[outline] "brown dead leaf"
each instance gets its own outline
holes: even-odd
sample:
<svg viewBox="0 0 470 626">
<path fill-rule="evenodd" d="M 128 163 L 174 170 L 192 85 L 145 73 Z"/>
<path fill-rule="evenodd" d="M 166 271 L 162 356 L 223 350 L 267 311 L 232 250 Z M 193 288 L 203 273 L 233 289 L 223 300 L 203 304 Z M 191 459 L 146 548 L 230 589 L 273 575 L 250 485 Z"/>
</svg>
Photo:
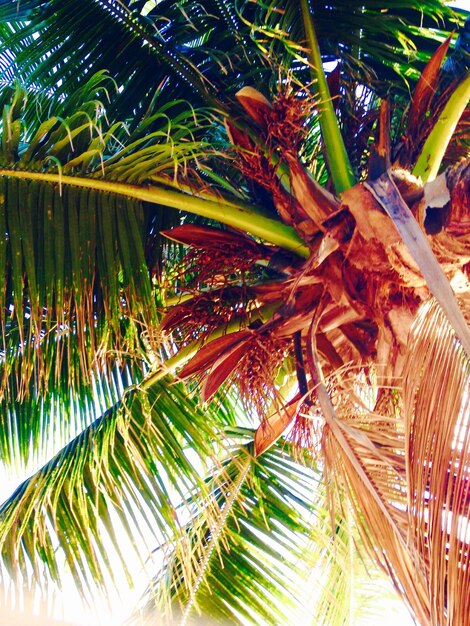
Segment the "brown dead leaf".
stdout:
<svg viewBox="0 0 470 626">
<path fill-rule="evenodd" d="M 186 378 L 196 374 L 200 374 L 214 365 L 215 362 L 222 356 L 229 354 L 239 346 L 242 342 L 244 343 L 251 339 L 252 332 L 248 330 L 241 331 L 225 335 L 211 341 L 200 348 L 195 356 L 186 364 L 178 374 L 180 378 Z"/>
<path fill-rule="evenodd" d="M 433 55 L 425 67 L 417 84 L 414 92 L 407 123 L 407 131 L 411 134 L 415 134 L 415 129 L 422 125 L 422 121 L 428 110 L 432 99 L 436 91 L 440 73 L 440 67 L 448 50 L 452 36 L 451 34 L 439 47 Z"/>
<path fill-rule="evenodd" d="M 314 223 L 318 229 L 323 230 L 322 222 L 338 210 L 339 203 L 333 195 L 317 183 L 301 163 L 296 155 L 287 153 L 284 155 L 289 166 L 291 188 L 295 198 L 303 210 Z"/>
<path fill-rule="evenodd" d="M 188 318 L 191 313 L 187 306 L 182 307 L 178 305 L 173 305 L 167 312 L 164 316 L 160 324 L 160 330 L 164 332 L 166 331 L 170 331 L 178 327 L 184 320 Z"/>
<path fill-rule="evenodd" d="M 245 86 L 235 94 L 238 100 L 248 114 L 262 129 L 266 129 L 266 121 L 272 112 L 272 106 L 265 96 L 251 86 Z"/>
<path fill-rule="evenodd" d="M 247 133 L 238 127 L 234 121 L 229 119 L 225 119 L 224 123 L 230 142 L 235 146 L 242 149 L 250 152 L 253 151 L 253 146 L 252 142 Z"/>
<path fill-rule="evenodd" d="M 237 244 L 245 246 L 247 244 L 254 244 L 254 242 L 243 235 L 213 227 L 194 224 L 183 224 L 172 229 L 161 232 L 164 236 L 179 243 L 200 248 L 204 248 L 217 245 Z"/>
<path fill-rule="evenodd" d="M 229 376 L 235 371 L 246 351 L 246 343 L 251 340 L 252 336 L 248 333 L 249 336 L 242 340 L 227 350 L 224 355 L 219 358 L 214 364 L 204 380 L 201 391 L 202 400 L 206 402 L 210 400 Z"/>
<path fill-rule="evenodd" d="M 281 408 L 262 422 L 256 431 L 254 439 L 255 451 L 255 456 L 258 456 L 270 448 L 282 435 L 288 426 L 292 423 L 296 416 L 299 408 L 300 400 L 290 402 L 290 404 Z"/>
</svg>

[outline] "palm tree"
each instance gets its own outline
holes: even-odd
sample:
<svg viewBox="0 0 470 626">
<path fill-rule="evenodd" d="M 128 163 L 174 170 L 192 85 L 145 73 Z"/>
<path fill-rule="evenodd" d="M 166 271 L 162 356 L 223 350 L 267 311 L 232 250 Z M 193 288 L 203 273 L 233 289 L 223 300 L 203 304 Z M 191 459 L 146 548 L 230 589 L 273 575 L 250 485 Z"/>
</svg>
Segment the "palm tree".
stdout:
<svg viewBox="0 0 470 626">
<path fill-rule="evenodd" d="M 387 575 L 420 624 L 470 624 L 468 612 L 468 402 L 470 338 L 464 315 L 468 313 L 468 49 L 464 29 L 447 60 L 451 28 L 464 18 L 436 0 L 392 3 L 377 10 L 374 3 L 338 2 L 311 9 L 307 0 L 270 3 L 195 2 L 37 1 L 0 3 L 3 79 L 1 258 L 6 277 L 1 297 L 3 347 L 1 451 L 5 463 L 40 466 L 0 508 L 1 571 L 21 584 L 59 583 L 64 562 L 84 596 L 96 585 L 105 588 L 116 567 L 109 546 L 128 570 L 116 528 L 122 527 L 154 568 L 140 619 L 178 615 L 183 624 L 196 612 L 231 621 L 287 623 L 298 603 L 302 561 L 328 572 L 328 584 L 316 600 L 316 623 L 345 623 L 346 560 L 357 551 Z M 324 61 L 341 61 L 327 77 L 322 67 Z"/>
</svg>

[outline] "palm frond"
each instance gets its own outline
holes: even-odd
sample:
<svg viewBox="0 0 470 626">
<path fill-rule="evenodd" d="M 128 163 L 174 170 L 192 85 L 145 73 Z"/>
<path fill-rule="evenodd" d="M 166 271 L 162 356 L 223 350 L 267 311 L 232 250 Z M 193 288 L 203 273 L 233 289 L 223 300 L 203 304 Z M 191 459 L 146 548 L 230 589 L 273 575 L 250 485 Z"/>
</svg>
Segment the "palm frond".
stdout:
<svg viewBox="0 0 470 626">
<path fill-rule="evenodd" d="M 346 496 L 363 548 L 384 572 L 388 573 L 394 585 L 420 623 L 426 623 L 430 613 L 430 599 L 427 595 L 419 555 L 408 549 L 407 538 L 406 483 L 403 422 L 399 418 L 393 396 L 389 395 L 389 402 L 381 402 L 381 411 L 372 409 L 357 394 L 357 382 L 353 379 L 349 382 L 344 378 L 335 383 L 329 382 L 329 387 L 335 389 L 332 401 L 324 383 L 319 383 L 319 408 L 325 423 L 321 437 L 321 449 L 325 464 L 326 478 L 330 491 L 330 507 L 344 515 L 342 504 Z"/>
<path fill-rule="evenodd" d="M 380 622 L 394 610 L 403 609 L 403 603 L 391 586 L 387 576 L 368 556 L 346 499 L 343 500 L 341 510 L 337 509 L 333 521 L 329 511 L 328 494 L 324 484 L 319 493 L 325 492 L 323 505 L 319 497 L 316 506 L 318 511 L 311 529 L 311 542 L 308 547 L 305 566 L 306 571 L 310 570 L 307 587 L 305 591 L 304 605 L 307 613 L 305 620 L 311 626 L 343 626 L 349 622 L 358 626 Z"/>
<path fill-rule="evenodd" d="M 105 372 L 114 363 L 123 365 L 135 354 L 142 355 L 140 330 L 158 319 L 149 276 L 145 271 L 143 227 L 144 221 L 143 207 L 139 203 L 66 189 L 62 195 L 57 188 L 1 178 L 5 281 L 1 294 L 3 350 L 2 367 L 2 397 L 10 411 L 25 398 L 38 402 L 53 389 L 64 392 L 65 404 L 91 386 L 92 372 Z M 123 242 L 132 242 L 132 252 L 127 255 Z M 33 434 L 38 428 L 31 423 Z M 31 445 L 25 440 L 22 446 Z M 93 256 L 99 250 L 96 261 Z"/>
<path fill-rule="evenodd" d="M 457 86 L 448 99 L 432 130 L 427 138 L 420 155 L 416 163 L 413 173 L 417 176 L 421 176 L 423 181 L 434 180 L 438 174 L 441 164 L 450 144 L 459 121 L 466 111 L 468 116 L 470 96 L 470 73 L 469 71 L 460 84 Z M 466 139 L 468 148 L 468 137 L 462 131 L 460 139 L 461 142 Z M 468 154 L 468 150 L 462 154 Z"/>
<path fill-rule="evenodd" d="M 432 0 L 417 4 L 413 1 L 377 5 L 373 2 L 355 2 L 315 3 L 311 9 L 323 61 L 336 61 L 343 58 L 348 66 L 348 71 L 357 75 L 359 84 L 373 84 L 382 96 L 387 88 L 387 82 L 396 83 L 396 71 L 409 78 L 413 73 L 418 79 L 416 61 L 425 62 L 433 52 L 433 38 L 439 39 L 438 28 L 452 30 L 452 20 L 458 21 L 458 16 L 440 2 Z M 252 26 L 255 36 L 259 37 L 260 46 L 276 58 L 283 58 L 282 50 L 286 50 L 287 54 L 302 58 L 306 37 L 299 4 L 292 0 L 264 3 L 255 9 L 250 1 L 241 4 L 241 15 Z M 416 18 L 419 14 L 420 29 L 416 27 Z"/>
<path fill-rule="evenodd" d="M 112 549 L 126 571 L 126 557 L 120 550 L 119 537 L 115 535 L 115 526 L 120 524 L 127 534 L 134 549 L 147 545 L 162 545 L 180 534 L 185 523 L 185 507 L 180 505 L 196 487 L 204 493 L 204 484 L 199 477 L 216 453 L 217 432 L 226 422 L 228 414 L 214 410 L 203 412 L 178 383 L 171 385 L 171 379 L 162 378 L 148 390 L 136 388 L 128 390 L 122 399 L 76 437 L 45 465 L 21 485 L 0 508 L 2 559 L 2 577 L 9 575 L 19 585 L 28 583 L 32 578 L 42 585 L 50 579 L 60 585 L 62 566 L 69 567 L 77 586 L 85 595 L 97 585 L 103 588 L 113 577 L 114 561 L 109 557 Z M 145 562 L 146 555 L 139 555 Z"/>
<path fill-rule="evenodd" d="M 408 482 L 408 540 L 421 557 L 421 566 L 430 603 L 430 618 L 433 623 L 457 623 L 467 626 L 470 622 L 467 601 L 470 586 L 469 563 L 469 527 L 470 509 L 469 486 L 470 446 L 469 418 L 470 412 L 470 360 L 463 350 L 444 314 L 436 302 L 432 302 L 420 312 L 410 343 L 408 358 L 404 373 L 403 396 L 406 434 L 406 458 Z"/>
<path fill-rule="evenodd" d="M 157 211 L 147 203 L 111 192 L 106 193 L 61 183 L 72 174 L 103 178 L 104 165 L 108 179 L 123 179 L 134 184 L 158 175 L 160 181 L 173 181 L 181 169 L 188 168 L 186 158 L 195 160 L 205 147 L 191 135 L 196 125 L 192 109 L 178 116 L 166 106 L 148 116 L 130 135 L 123 124 L 107 124 L 102 102 L 96 98 L 110 88 L 110 80 L 102 74 L 91 78 L 70 100 L 61 102 L 45 98 L 44 93 L 30 94 L 20 87 L 5 89 L 0 156 L 1 166 L 10 168 L 11 176 L 1 175 L 0 222 L 0 260 L 5 276 L 0 295 L 2 345 L 0 385 L 4 430 L 2 458 L 14 462 L 13 451 L 21 451 L 20 457 L 26 464 L 48 430 L 53 406 L 61 406 L 64 425 L 70 421 L 72 408 L 81 398 L 80 416 L 87 413 L 86 404 L 94 401 L 93 381 L 101 380 L 116 368 L 129 367 L 132 380 L 139 381 L 148 350 L 142 339 L 158 322 L 155 276 L 161 263 L 160 240 L 156 227 L 170 227 L 178 216 L 176 212 Z M 52 184 L 46 179 L 50 171 L 55 172 Z M 197 132 L 205 132 L 202 123 Z"/>
<path fill-rule="evenodd" d="M 198 508 L 199 496 L 194 499 L 195 514 L 186 526 L 186 535 L 164 553 L 161 571 L 148 590 L 146 604 L 132 623 L 154 623 L 156 614 L 160 614 L 159 623 L 171 623 L 171 618 L 179 614 L 183 622 L 199 614 L 208 619 L 253 623 L 263 620 L 269 623 L 287 623 L 295 610 L 302 616 L 302 586 L 306 581 L 301 568 L 315 509 L 313 504 L 320 474 L 297 463 L 289 456 L 284 442 L 280 442 L 266 454 L 255 460 L 247 449 L 241 449 L 207 480 L 211 496 L 206 505 L 213 507 L 212 516 L 203 518 Z"/>
<path fill-rule="evenodd" d="M 373 599 L 378 600 L 370 588 L 372 575 L 375 585 L 381 577 L 365 553 L 361 537 L 355 528 L 352 515 L 341 509 L 332 520 L 322 472 L 292 456 L 293 449 L 281 439 L 266 453 L 256 459 L 250 458 L 249 449 L 239 449 L 234 458 L 208 479 L 212 500 L 207 505 L 214 505 L 212 515 L 202 521 L 196 503 L 201 500 L 196 497 L 194 505 L 196 512 L 186 527 L 184 537 L 163 549 L 160 555 L 161 569 L 142 599 L 143 604 L 127 624 L 168 623 L 193 623 L 196 619 L 253 624 L 261 622 L 291 624 L 298 622 L 326 626 L 343 625 L 356 611 L 359 616 L 367 605 L 373 612 Z M 251 436 L 250 430 L 229 429 L 233 434 Z M 362 588 L 360 598 L 353 593 L 356 588 Z M 308 453 L 302 452 L 303 461 L 308 460 Z"/>
<path fill-rule="evenodd" d="M 183 85 L 199 95 L 202 101 L 212 100 L 203 75 L 179 50 L 177 42 L 166 41 L 147 19 L 143 20 L 123 3 L 110 0 L 88 0 L 78 8 L 74 2 L 35 2 L 29 20 L 20 27 L 7 24 L 3 29 L 2 35 L 8 46 L 7 57 L 14 54 L 14 58 L 5 69 L 23 77 L 31 85 L 38 85 L 66 95 L 72 94 L 79 85 L 79 74 L 92 74 L 107 68 L 120 86 L 127 86 L 131 82 L 133 91 L 143 96 L 136 102 L 126 90 L 114 99 L 113 112 L 120 111 L 120 116 L 129 115 L 137 107 L 142 112 L 148 107 L 157 86 L 170 78 L 178 90 Z M 110 46 L 110 42 L 116 42 L 117 48 Z M 92 44 L 83 46 L 84 40 Z"/>
<path fill-rule="evenodd" d="M 7 22 L 21 21 L 31 17 L 31 13 L 34 7 L 34 0 L 32 1 L 25 0 L 20 3 L 9 0 L 1 0 L 0 5 L 0 20 Z"/>
<path fill-rule="evenodd" d="M 31 468 L 37 468 L 44 464 L 72 439 L 96 420 L 111 406 L 119 401 L 125 389 L 140 380 L 144 373 L 144 365 L 127 362 L 125 367 L 104 368 L 92 370 L 88 382 L 78 381 L 72 391 L 65 376 L 57 383 L 54 371 L 46 383 L 49 392 L 39 397 L 33 376 L 30 381 L 31 389 L 17 388 L 21 383 L 16 372 L 12 372 L 6 382 L 6 388 L 1 403 L 0 444 L 2 471 L 19 476 L 31 473 Z M 68 369 L 68 365 L 64 362 L 63 369 Z M 21 365 L 22 361 L 21 357 L 17 357 Z"/>
<path fill-rule="evenodd" d="M 319 405 L 325 422 L 321 442 L 331 500 L 337 515 L 345 515 L 350 509 L 363 547 L 384 571 L 389 574 L 397 589 L 404 595 L 411 610 L 420 623 L 468 623 L 468 613 L 465 606 L 469 583 L 468 570 L 468 404 L 469 378 L 468 359 L 444 314 L 435 302 L 423 307 L 412 332 L 402 386 L 381 393 L 372 410 L 356 392 L 358 382 L 343 377 L 327 383 L 332 393 L 319 381 Z"/>
<path fill-rule="evenodd" d="M 272 74 L 271 64 L 262 58 L 265 51 L 285 64 L 284 47 L 297 54 L 304 44 L 305 37 L 298 4 L 287 0 L 279 5 L 267 3 L 256 7 L 250 2 L 237 3 L 213 0 L 203 5 L 186 0 L 181 3 L 159 2 L 144 15 L 136 3 L 111 0 L 87 0 L 78 6 L 72 1 L 55 0 L 25 3 L 28 10 L 33 9 L 28 22 L 7 23 L 0 34 L 5 42 L 2 52 L 5 71 L 24 76 L 27 83 L 59 90 L 63 94 L 72 94 L 79 84 L 79 76 L 107 69 L 122 89 L 109 108 L 121 118 L 138 109 L 145 110 L 157 85 L 165 85 L 165 98 L 178 98 L 182 88 L 191 88 L 196 105 L 226 100 L 226 93 L 235 93 L 248 80 L 260 89 L 268 83 Z M 384 68 L 390 68 L 386 78 L 393 83 L 396 70 L 408 76 L 415 71 L 410 60 L 425 60 L 432 52 L 433 29 L 440 28 L 450 31 L 458 16 L 438 0 L 427 0 L 418 6 L 413 2 L 390 3 L 377 8 L 375 4 L 336 2 L 334 6 L 326 3 L 315 7 L 314 17 L 324 60 L 336 60 L 340 54 L 361 76 L 373 77 L 377 87 L 383 80 Z M 272 45 L 273 39 L 281 41 L 279 51 Z M 260 41 L 260 47 L 251 39 L 254 33 Z M 360 59 L 356 60 L 355 50 L 361 50 Z M 421 28 L 413 26 L 418 18 Z"/>
</svg>

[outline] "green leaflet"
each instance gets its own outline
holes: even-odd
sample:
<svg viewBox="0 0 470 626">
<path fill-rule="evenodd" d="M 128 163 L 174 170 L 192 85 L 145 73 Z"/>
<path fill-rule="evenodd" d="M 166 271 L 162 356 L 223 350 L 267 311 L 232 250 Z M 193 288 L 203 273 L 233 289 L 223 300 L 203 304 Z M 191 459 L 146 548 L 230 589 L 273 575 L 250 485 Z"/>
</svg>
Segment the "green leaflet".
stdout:
<svg viewBox="0 0 470 626">
<path fill-rule="evenodd" d="M 302 585 L 303 576 L 298 566 L 301 555 L 309 539 L 319 476 L 313 471 L 293 462 L 285 450 L 283 441 L 257 460 L 251 458 L 248 448 L 241 448 L 219 468 L 214 468 L 206 481 L 211 496 L 206 502 L 206 512 L 197 493 L 191 500 L 193 514 L 182 538 L 173 542 L 173 552 L 147 591 L 143 608 L 132 624 L 151 623 L 156 613 L 167 620 L 171 614 L 181 624 L 199 615 L 206 619 L 238 621 L 242 618 L 250 623 L 260 618 L 269 623 L 287 623 L 288 617 L 299 607 L 296 593 Z"/>
<path fill-rule="evenodd" d="M 425 143 L 413 170 L 414 175 L 421 178 L 424 182 L 431 181 L 435 179 L 438 173 L 443 158 L 454 133 L 456 126 L 460 119 L 470 100 L 470 72 L 455 89 L 450 96 L 444 108 Z"/>
<path fill-rule="evenodd" d="M 2 565 L 15 577 L 19 575 L 25 580 L 29 579 L 28 563 L 34 563 L 40 554 L 49 554 L 48 575 L 60 580 L 60 561 L 65 558 L 85 589 L 104 582 L 115 565 L 106 558 L 106 548 L 101 542 L 102 523 L 109 525 L 108 511 L 116 512 L 130 532 L 150 533 L 157 545 L 180 532 L 179 512 L 174 508 L 195 488 L 204 489 L 204 484 L 198 477 L 201 462 L 205 463 L 213 456 L 212 448 L 216 435 L 215 427 L 221 427 L 223 418 L 217 411 L 205 414 L 205 424 L 194 423 L 195 414 L 202 420 L 203 414 L 194 401 L 190 402 L 181 385 L 170 385 L 167 378 L 146 391 L 131 391 L 101 418 L 81 433 L 20 487 L 0 508 L 0 540 L 3 558 Z M 200 450 L 200 460 L 186 458 L 185 448 Z M 146 530 L 132 516 L 137 509 L 144 518 Z M 115 537 L 114 549 L 119 552 L 119 539 Z M 18 525 L 18 515 L 21 510 L 21 521 Z M 36 569 L 38 578 L 44 575 Z M 18 538 L 26 539 L 19 545 Z M 61 548 L 57 551 L 57 540 Z"/>
<path fill-rule="evenodd" d="M 0 220 L 8 236 L 0 241 L 0 259 L 3 263 L 5 281 L 2 291 L 5 304 L 1 310 L 1 326 L 4 331 L 3 348 L 7 355 L 0 373 L 2 392 L 0 400 L 20 420 L 21 428 L 15 430 L 25 460 L 40 443 L 39 431 L 41 420 L 45 419 L 40 409 L 31 407 L 31 419 L 24 422 L 15 403 L 19 399 L 27 403 L 37 401 L 37 395 L 43 398 L 55 387 L 66 406 L 78 392 L 91 391 L 91 376 L 95 366 L 95 351 L 99 345 L 104 352 L 99 368 L 111 367 L 120 351 L 131 354 L 141 351 L 139 335 L 142 327 L 156 323 L 157 313 L 144 253 L 144 230 L 137 225 L 143 221 L 143 210 L 140 202 L 114 196 L 104 197 L 88 190 L 68 188 L 61 194 L 58 186 L 20 179 L 2 180 L 4 192 Z M 32 446 L 28 446 L 29 438 L 28 427 L 33 435 Z M 126 249 L 122 244 L 127 236 L 130 242 Z"/>
</svg>

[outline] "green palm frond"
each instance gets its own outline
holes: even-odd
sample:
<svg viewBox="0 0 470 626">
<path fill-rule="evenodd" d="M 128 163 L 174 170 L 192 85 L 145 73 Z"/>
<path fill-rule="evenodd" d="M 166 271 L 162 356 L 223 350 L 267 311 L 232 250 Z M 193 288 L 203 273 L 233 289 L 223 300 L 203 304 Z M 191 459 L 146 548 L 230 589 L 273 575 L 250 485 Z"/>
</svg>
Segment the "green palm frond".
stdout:
<svg viewBox="0 0 470 626">
<path fill-rule="evenodd" d="M 378 598 L 367 586 L 371 584 L 371 574 L 382 595 L 387 586 L 381 584 L 382 577 L 365 554 L 351 515 L 345 517 L 340 510 L 332 521 L 321 470 L 313 464 L 305 465 L 292 455 L 293 450 L 282 438 L 265 454 L 255 460 L 250 455 L 250 448 L 243 448 L 217 472 L 208 479 L 212 499 L 207 503 L 215 509 L 204 519 L 196 505 L 201 498 L 195 497 L 195 514 L 185 528 L 185 534 L 180 540 L 159 550 L 160 570 L 142 599 L 143 607 L 126 623 L 135 625 L 159 623 L 191 623 L 195 621 L 251 624 L 270 623 L 292 624 L 299 623 L 320 626 L 344 625 L 356 611 L 359 616 L 368 606 L 371 613 Z M 249 430 L 232 429 L 233 433 L 253 436 Z"/>
<path fill-rule="evenodd" d="M 151 278 L 158 272 L 161 261 L 160 242 L 156 228 L 164 229 L 173 225 L 178 217 L 175 211 L 157 210 L 142 200 L 115 193 L 104 185 L 104 192 L 61 183 L 70 174 L 110 180 L 122 179 L 133 184 L 157 177 L 161 184 L 172 183 L 207 146 L 192 135 L 196 126 L 195 115 L 190 107 L 185 117 L 180 111 L 181 103 L 176 101 L 172 110 L 166 105 L 146 118 L 130 134 L 121 123 L 107 124 L 102 101 L 96 98 L 114 87 L 108 78 L 101 74 L 92 78 L 68 101 L 48 100 L 43 93 L 28 93 L 20 87 L 5 89 L 0 153 L 0 165 L 11 170 L 11 176 L 0 176 L 0 260 L 5 278 L 0 293 L 2 352 L 0 392 L 5 432 L 2 458 L 13 462 L 12 451 L 20 451 L 24 463 L 39 445 L 41 434 L 47 431 L 52 406 L 60 406 L 64 425 L 69 421 L 71 406 L 78 402 L 82 404 L 81 413 L 93 398 L 93 380 L 102 379 L 116 368 L 130 367 L 132 381 L 140 380 L 148 347 L 142 343 L 142 334 L 158 324 L 157 285 Z M 197 132 L 205 133 L 210 122 L 206 116 L 206 125 L 200 123 Z M 180 194 L 179 206 L 184 209 L 184 195 Z M 46 179 L 54 172 L 52 183 Z"/>
<path fill-rule="evenodd" d="M 12 22 L 25 20 L 31 17 L 31 13 L 35 3 L 27 0 L 18 3 L 13 2 L 10 0 L 1 0 L 0 5 L 0 19 L 3 21 Z"/>
<path fill-rule="evenodd" d="M 308 547 L 305 567 L 309 574 L 304 600 L 306 615 L 305 622 L 312 626 L 343 626 L 349 623 L 360 626 L 364 623 L 369 624 L 383 620 L 385 607 L 388 612 L 403 606 L 399 596 L 395 594 L 385 574 L 367 557 L 362 540 L 354 521 L 354 517 L 345 497 L 340 511 L 331 519 L 328 502 L 328 496 L 322 487 L 318 490 L 320 495 L 316 504 L 318 512 L 311 529 L 311 539 Z M 322 503 L 321 494 L 325 497 Z"/>
<path fill-rule="evenodd" d="M 18 180 L 1 178 L 3 231 L 3 263 L 6 279 L 1 293 L 3 349 L 2 378 L 2 397 L 11 411 L 25 398 L 37 402 L 53 390 L 57 393 L 64 392 L 63 403 L 70 403 L 76 395 L 91 388 L 91 376 L 94 371 L 103 372 L 114 363 L 122 365 L 142 352 L 140 331 L 158 318 L 144 255 L 144 212 L 141 204 L 107 196 L 67 189 L 61 194 L 59 188 Z M 123 244 L 131 241 L 132 247 L 128 255 Z"/>
<path fill-rule="evenodd" d="M 248 81 L 262 90 L 272 78 L 271 64 L 262 58 L 267 49 L 272 58 L 282 59 L 284 46 L 288 46 L 289 54 L 297 53 L 304 44 L 305 37 L 298 3 L 286 0 L 280 4 L 263 3 L 255 7 L 251 1 L 239 3 L 212 0 L 203 4 L 186 0 L 179 3 L 160 1 L 144 16 L 136 3 L 111 0 L 86 0 L 78 5 L 72 0 L 37 0 L 25 4 L 31 11 L 29 22 L 6 23 L 0 30 L 0 37 L 4 40 L 2 65 L 7 73 L 23 76 L 26 82 L 70 94 L 78 87 L 81 75 L 107 69 L 121 88 L 109 108 L 120 117 L 132 115 L 136 108 L 145 111 L 157 86 L 162 84 L 168 100 L 178 98 L 182 89 L 191 89 L 193 102 L 198 105 L 226 101 L 227 94 L 233 94 Z M 397 71 L 408 76 L 414 71 L 409 60 L 426 60 L 432 52 L 431 29 L 451 30 L 455 14 L 437 0 L 427 0 L 419 3 L 407 2 L 382 4 L 379 10 L 375 3 L 343 2 L 315 4 L 314 19 L 324 60 L 336 60 L 341 55 L 361 76 L 366 69 L 367 84 L 372 76 L 377 85 L 395 80 Z M 298 67 L 300 73 L 306 76 L 306 68 Z M 420 29 L 414 26 L 417 19 L 422 23 Z M 384 76 L 384 67 L 390 71 Z"/>
<path fill-rule="evenodd" d="M 160 617 L 159 623 L 171 623 L 172 617 L 179 615 L 183 623 L 200 614 L 204 619 L 223 620 L 239 623 L 289 623 L 293 612 L 297 611 L 302 618 L 302 588 L 306 582 L 306 573 L 302 568 L 315 510 L 314 501 L 319 479 L 318 473 L 294 461 L 289 455 L 284 441 L 255 461 L 247 448 L 242 448 L 207 480 L 210 496 L 206 506 L 212 508 L 211 515 L 203 517 L 199 508 L 200 496 L 194 499 L 194 515 L 187 525 L 184 536 L 164 553 L 161 571 L 148 590 L 146 604 L 133 623 L 154 623 L 156 612 Z"/>
<path fill-rule="evenodd" d="M 373 85 L 383 94 L 388 82 L 397 87 L 396 72 L 409 78 L 419 78 L 415 61 L 425 62 L 433 52 L 433 38 L 440 38 L 439 28 L 443 31 L 452 29 L 452 23 L 458 19 L 451 9 L 439 1 L 427 0 L 417 3 L 412 1 L 383 3 L 379 6 L 374 2 L 350 2 L 343 1 L 332 3 L 309 3 L 324 62 L 342 60 L 348 65 L 348 72 L 356 75 L 359 83 Z M 242 2 L 241 14 L 251 26 L 262 47 L 275 57 L 281 56 L 284 49 L 288 55 L 302 56 L 302 49 L 306 40 L 305 28 L 299 3 L 294 0 L 284 0 L 280 2 L 271 2 L 260 4 L 255 9 L 250 1 Z M 421 27 L 416 27 L 417 17 Z"/>
<path fill-rule="evenodd" d="M 30 85 L 37 85 L 54 90 L 59 88 L 61 94 L 72 94 L 79 85 L 78 75 L 90 72 L 90 54 L 94 60 L 91 72 L 108 69 L 120 86 L 127 86 L 131 80 L 133 92 L 143 94 L 139 102 L 131 102 L 126 91 L 116 96 L 114 110 L 131 112 L 136 106 L 143 110 L 148 106 L 155 90 L 161 82 L 172 76 L 176 89 L 184 85 L 199 95 L 203 101 L 211 99 L 204 76 L 184 56 L 175 51 L 173 42 L 167 42 L 148 21 L 139 19 L 139 15 L 130 11 L 123 3 L 110 0 L 87 0 L 80 8 L 73 2 L 34 2 L 29 20 L 14 28 L 7 24 L 3 29 L 2 38 L 8 41 L 8 53 L 14 55 L 14 60 L 6 69 L 24 77 Z M 54 24 L 58 18 L 68 31 L 65 39 Z M 85 36 L 91 44 L 90 48 L 76 42 Z M 118 43 L 118 48 L 110 47 L 110 42 Z M 33 47 L 37 47 L 34 55 L 29 55 Z"/>
<path fill-rule="evenodd" d="M 247 61 L 247 56 L 240 44 L 238 53 L 233 53 L 233 47 L 241 38 L 236 11 L 226 3 L 210 2 L 203 6 L 197 3 L 185 2 L 181 5 L 170 2 L 162 2 L 144 16 L 132 2 L 117 2 L 113 0 L 88 0 L 79 7 L 73 2 L 43 2 L 39 0 L 30 4 L 29 20 L 20 27 L 7 24 L 3 29 L 3 38 L 8 41 L 8 49 L 4 51 L 4 65 L 7 71 L 22 75 L 30 85 L 36 84 L 71 95 L 79 83 L 82 71 L 90 74 L 106 68 L 122 88 L 108 109 L 120 116 L 133 115 L 136 109 L 143 111 L 147 108 L 157 87 L 165 83 L 165 92 L 170 100 L 178 97 L 182 89 L 191 90 L 193 102 L 214 104 L 216 100 L 213 94 L 218 71 L 227 67 L 235 68 L 237 54 Z M 67 30 L 65 41 L 59 33 L 58 28 Z M 140 94 L 137 102 L 128 91 L 128 86 L 134 94 Z M 37 51 L 31 55 L 33 41 Z"/>
<path fill-rule="evenodd" d="M 470 71 L 450 96 L 441 114 L 437 120 L 425 143 L 417 161 L 413 172 L 415 176 L 420 176 L 423 181 L 434 180 L 438 174 L 441 164 L 459 121 L 466 110 L 468 116 L 470 96 Z M 468 133 L 461 138 L 466 140 L 467 153 L 468 151 L 469 140 Z"/>
<path fill-rule="evenodd" d="M 0 263 L 5 269 L 5 280 L 0 296 L 3 355 L 0 390 L 7 432 L 16 433 L 10 445 L 5 443 L 4 458 L 12 460 L 11 451 L 21 450 L 24 463 L 38 444 L 39 432 L 45 432 L 51 392 L 60 400 L 66 423 L 69 408 L 80 396 L 84 404 L 92 399 L 92 376 L 103 377 L 115 367 L 130 367 L 132 380 L 139 381 L 147 350 L 142 334 L 153 336 L 158 320 L 158 285 L 155 279 L 161 265 L 160 230 L 167 230 L 179 218 L 174 209 L 193 212 L 214 219 L 223 214 L 226 222 L 302 252 L 301 241 L 290 228 L 239 200 L 234 189 L 231 199 L 205 187 L 211 178 L 210 166 L 205 170 L 201 164 L 218 153 L 204 138 L 214 124 L 206 111 L 195 112 L 180 101 L 158 107 L 129 132 L 123 123 L 107 124 L 101 100 L 95 98 L 113 87 L 103 73 L 91 78 L 70 101 L 45 100 L 44 93 L 29 94 L 21 88 L 7 90 L 0 150 L 1 179 Z M 225 181 L 225 193 L 232 187 Z"/>
<path fill-rule="evenodd" d="M 6 381 L 6 388 L 0 404 L 0 455 L 3 472 L 22 476 L 26 470 L 43 465 L 74 437 L 101 416 L 106 409 L 118 402 L 126 388 L 143 377 L 143 365 L 128 362 L 124 367 L 102 367 L 91 372 L 88 381 L 78 381 L 72 390 L 65 374 L 57 383 L 53 365 L 49 380 L 44 382 L 49 392 L 39 395 L 35 378 L 30 378 L 30 388 L 24 390 L 20 376 L 22 359 L 18 357 L 18 371 L 10 365 L 13 370 Z M 66 361 L 61 365 L 66 375 L 71 368 Z M 57 356 L 52 346 L 49 350 L 53 359 Z"/>
<path fill-rule="evenodd" d="M 216 453 L 217 431 L 231 418 L 228 412 L 213 410 L 202 411 L 179 384 L 171 384 L 171 379 L 163 378 L 144 392 L 137 387 L 127 391 L 122 399 L 69 443 L 43 467 L 21 485 L 0 508 L 0 542 L 2 546 L 2 577 L 8 574 L 19 584 L 28 582 L 32 576 L 40 584 L 51 579 L 60 585 L 62 564 L 67 564 L 80 590 L 93 589 L 95 584 L 105 587 L 115 565 L 110 559 L 110 545 L 126 570 L 126 559 L 119 549 L 119 538 L 114 533 L 112 519 L 118 519 L 130 538 L 131 545 L 138 546 L 138 536 L 147 541 L 151 536 L 153 545 L 162 545 L 180 534 L 185 523 L 185 508 L 180 506 L 194 489 L 204 490 L 204 484 L 199 477 Z"/>
</svg>

